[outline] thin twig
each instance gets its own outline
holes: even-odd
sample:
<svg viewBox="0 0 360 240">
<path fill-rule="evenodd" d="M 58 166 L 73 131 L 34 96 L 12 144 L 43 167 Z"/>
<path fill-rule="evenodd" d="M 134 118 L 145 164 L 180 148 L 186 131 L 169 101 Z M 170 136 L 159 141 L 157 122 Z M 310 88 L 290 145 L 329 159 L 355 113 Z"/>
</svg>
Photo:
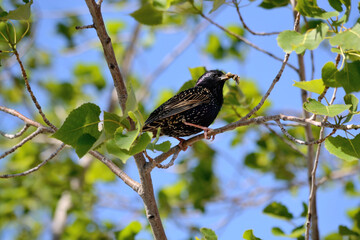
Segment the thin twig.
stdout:
<svg viewBox="0 0 360 240">
<path fill-rule="evenodd" d="M 317 148 L 315 158 L 313 163 L 310 181 L 311 181 L 308 208 L 307 218 L 305 226 L 306 226 L 305 237 L 306 240 L 309 240 L 310 232 L 310 225 L 312 220 L 316 220 L 317 222 L 317 219 L 313 219 L 318 216 L 316 215 L 313 217 L 312 206 L 314 203 L 314 199 L 316 196 L 316 188 L 317 190 L 316 181 L 316 172 L 319 160 L 321 147 L 322 144 L 320 143 Z M 335 88 L 330 102 L 329 105 L 333 104 L 336 98 L 337 88 Z M 323 138 L 324 133 L 325 129 L 324 127 L 321 127 L 319 137 L 320 139 Z M 322 121 L 322 124 L 326 122 L 328 118 L 326 115 Z M 334 132 L 337 130 L 335 129 L 332 131 Z"/>
<path fill-rule="evenodd" d="M 15 55 L 21 69 L 22 75 L 24 79 L 27 90 L 29 93 L 33 102 L 38 110 L 39 113 L 46 124 L 54 130 L 56 131 L 57 129 L 47 118 L 43 112 L 41 107 L 34 94 L 29 83 L 28 79 L 27 74 L 21 60 L 18 52 L 15 47 L 13 47 L 13 51 Z"/>
<path fill-rule="evenodd" d="M 96 151 L 90 151 L 89 153 L 96 158 L 106 165 L 111 171 L 121 179 L 123 180 L 125 184 L 132 188 L 135 192 L 139 193 L 139 192 L 141 188 L 140 184 L 136 181 L 134 180 L 130 177 L 121 169 L 113 162 L 109 159 L 100 153 Z"/>
<path fill-rule="evenodd" d="M 357 166 L 351 169 L 343 169 L 336 171 L 331 172 L 330 176 L 325 176 L 321 178 L 317 181 L 316 187 L 320 186 L 321 185 L 330 180 L 333 180 L 342 179 L 346 177 L 349 177 L 353 175 L 358 175 L 360 170 L 360 166 Z"/>
<path fill-rule="evenodd" d="M 14 134 L 9 134 L 2 131 L 0 131 L 0 135 L 1 135 L 7 138 L 12 139 L 22 136 L 22 134 L 26 132 L 26 131 L 30 126 L 29 124 L 25 124 L 23 128 L 18 132 Z"/>
<path fill-rule="evenodd" d="M 296 143 L 303 145 L 310 145 L 319 144 L 325 141 L 326 139 L 334 134 L 335 134 L 336 130 L 337 129 L 333 129 L 333 131 L 325 137 L 323 138 L 319 138 L 318 140 L 310 141 L 305 141 L 298 139 L 297 139 L 294 137 L 288 132 L 286 130 L 282 124 L 281 124 L 280 120 L 277 120 L 275 121 L 280 128 L 281 130 L 288 138 Z"/>
<path fill-rule="evenodd" d="M 287 145 L 292 149 L 302 156 L 305 157 L 307 156 L 303 153 L 303 152 L 299 150 L 295 144 L 284 137 L 283 136 L 279 134 L 274 130 L 270 127 L 270 123 L 268 123 L 264 124 L 265 127 L 275 135 L 278 137 Z"/>
<path fill-rule="evenodd" d="M 75 26 L 75 28 L 76 30 L 85 29 L 95 28 L 95 25 L 94 24 L 90 24 L 90 25 L 79 26 Z"/>
<path fill-rule="evenodd" d="M 319 122 L 309 119 L 293 116 L 288 116 L 281 114 L 278 115 L 266 116 L 261 116 L 248 119 L 241 119 L 235 122 L 231 123 L 219 128 L 210 130 L 207 135 L 210 136 L 233 130 L 233 129 L 244 126 L 248 126 L 252 124 L 257 124 L 257 125 L 266 123 L 266 122 L 279 120 L 297 122 L 297 123 L 308 124 L 318 127 L 323 127 L 342 130 L 349 130 L 353 129 L 355 130 L 360 129 L 360 125 L 349 124 L 351 125 L 339 125 L 333 124 L 326 122 Z M 172 155 L 177 151 L 181 150 L 178 145 L 173 147 L 167 152 L 165 152 L 154 158 L 155 163 L 160 163 L 162 162 Z M 202 133 L 190 138 L 182 143 L 183 148 L 185 148 L 200 140 L 204 139 L 204 134 Z"/>
<path fill-rule="evenodd" d="M 3 106 L 0 106 L 0 111 L 2 111 L 9 114 L 14 116 L 18 118 L 23 121 L 27 124 L 33 126 L 37 128 L 45 128 L 47 127 L 45 127 L 39 123 L 32 120 L 26 117 L 20 113 L 13 109 L 8 108 Z M 47 130 L 49 132 L 54 132 L 54 130 L 49 128 L 47 128 Z"/>
<path fill-rule="evenodd" d="M 267 51 L 259 47 L 251 42 L 245 38 L 233 32 L 218 24 L 211 19 L 205 15 L 200 11 L 197 9 L 196 9 L 201 16 L 212 24 L 232 36 L 242 41 L 246 44 L 255 49 L 279 61 L 283 61 L 284 60 Z M 291 64 L 286 62 L 287 63 L 284 63 L 297 72 L 299 71 L 296 67 Z"/>
<path fill-rule="evenodd" d="M 238 4 L 237 0 L 232 0 L 232 1 L 236 8 L 237 13 L 242 24 L 243 24 L 244 28 L 248 30 L 251 34 L 256 35 L 265 36 L 272 35 L 276 35 L 280 33 L 281 32 L 271 32 L 267 33 L 263 32 L 255 32 L 250 29 L 246 24 L 242 17 L 241 12 L 240 14 L 239 2 Z"/>
<path fill-rule="evenodd" d="M 64 148 L 65 144 L 63 144 L 65 143 L 61 144 L 59 148 L 46 159 L 41 163 L 35 167 L 28 170 L 24 172 L 15 174 L 10 174 L 0 175 L 0 178 L 10 178 L 22 176 L 25 176 L 34 172 L 38 170 L 44 165 L 52 159 Z"/>
<path fill-rule="evenodd" d="M 269 88 L 265 94 L 262 98 L 260 102 L 244 117 L 241 119 L 247 119 L 249 118 L 261 108 L 270 94 L 273 89 L 278 81 L 279 81 L 284 70 L 287 62 L 289 58 L 290 54 L 291 53 L 286 53 L 284 58 L 283 63 L 278 73 L 272 82 Z M 300 14 L 298 14 L 295 19 L 294 24 L 294 29 L 296 29 L 297 28 L 299 24 Z"/>
<path fill-rule="evenodd" d="M 43 128 L 39 128 L 31 134 L 25 138 L 20 142 L 12 147 L 12 148 L 5 152 L 1 155 L 0 154 L 0 159 L 1 159 L 12 153 L 20 147 L 24 145 L 24 144 L 32 139 L 38 135 L 46 131 L 47 130 Z"/>
</svg>

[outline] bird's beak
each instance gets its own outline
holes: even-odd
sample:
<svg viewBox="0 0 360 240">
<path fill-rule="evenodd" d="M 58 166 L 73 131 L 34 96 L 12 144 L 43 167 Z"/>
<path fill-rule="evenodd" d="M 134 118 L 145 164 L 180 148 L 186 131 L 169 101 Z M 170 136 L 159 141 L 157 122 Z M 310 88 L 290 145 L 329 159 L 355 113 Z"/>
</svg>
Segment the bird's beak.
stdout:
<svg viewBox="0 0 360 240">
<path fill-rule="evenodd" d="M 220 75 L 220 79 L 225 81 L 231 78 L 235 80 L 238 85 L 239 83 L 239 81 L 240 77 L 238 75 L 234 74 L 233 74 L 229 72 L 230 73 L 225 74 L 221 76 Z"/>
<path fill-rule="evenodd" d="M 221 76 L 220 75 L 220 79 L 225 81 L 229 79 L 230 77 L 228 75 L 224 74 Z"/>
</svg>

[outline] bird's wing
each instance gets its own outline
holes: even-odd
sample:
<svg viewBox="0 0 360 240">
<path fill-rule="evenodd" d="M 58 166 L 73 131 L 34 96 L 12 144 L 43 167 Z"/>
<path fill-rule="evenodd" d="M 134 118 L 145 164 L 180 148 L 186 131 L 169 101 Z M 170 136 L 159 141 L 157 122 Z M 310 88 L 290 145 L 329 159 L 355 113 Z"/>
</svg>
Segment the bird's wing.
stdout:
<svg viewBox="0 0 360 240">
<path fill-rule="evenodd" d="M 146 121 L 145 124 L 146 125 L 151 123 L 171 116 L 185 111 L 193 108 L 201 104 L 210 102 L 210 92 L 208 89 L 200 87 L 195 87 L 184 91 L 176 95 L 164 103 L 153 112 Z"/>
</svg>

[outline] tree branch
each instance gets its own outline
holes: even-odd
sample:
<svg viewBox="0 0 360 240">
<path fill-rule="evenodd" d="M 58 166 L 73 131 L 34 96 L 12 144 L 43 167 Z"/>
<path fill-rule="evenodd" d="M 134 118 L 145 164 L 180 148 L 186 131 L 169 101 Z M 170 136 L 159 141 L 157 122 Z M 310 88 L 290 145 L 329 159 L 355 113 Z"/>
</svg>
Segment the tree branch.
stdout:
<svg viewBox="0 0 360 240">
<path fill-rule="evenodd" d="M 30 126 L 29 124 L 25 124 L 23 128 L 18 132 L 14 134 L 9 134 L 2 131 L 0 131 L 0 135 L 1 135 L 9 139 L 12 139 L 22 136 L 22 134 L 24 134 Z"/>
<path fill-rule="evenodd" d="M 218 24 L 204 14 L 204 13 L 197 9 L 194 7 L 202 17 L 220 29 L 232 36 L 242 41 L 246 44 L 255 49 L 279 61 L 283 61 L 284 60 L 267 51 L 250 42 L 250 41 L 243 37 L 233 32 Z M 297 72 L 299 72 L 299 69 L 289 63 L 284 63 Z"/>
<path fill-rule="evenodd" d="M 0 111 L 2 111 L 9 114 L 14 116 L 18 118 L 23 121 L 24 121 L 24 123 L 35 127 L 38 128 L 46 128 L 46 127 L 41 124 L 26 117 L 20 113 L 13 109 L 8 108 L 3 106 L 0 106 Z M 53 129 L 47 128 L 48 133 L 49 132 L 56 132 Z"/>
<path fill-rule="evenodd" d="M 62 143 L 59 148 L 46 159 L 41 163 L 35 167 L 28 170 L 24 172 L 15 174 L 10 174 L 0 175 L 0 178 L 12 178 L 21 176 L 25 176 L 30 174 L 38 170 L 48 162 L 56 156 L 57 156 L 60 151 L 66 146 L 64 145 L 66 144 Z"/>
<path fill-rule="evenodd" d="M 12 147 L 12 148 L 5 152 L 1 155 L 0 154 L 0 159 L 1 159 L 12 153 L 19 148 L 24 145 L 24 144 L 32 139 L 38 135 L 46 131 L 47 130 L 41 127 L 39 128 L 28 136 L 26 137 L 21 141 L 17 144 Z"/>
<path fill-rule="evenodd" d="M 154 235 L 155 239 L 165 240 L 166 236 L 162 224 L 158 209 L 156 204 L 153 187 L 150 173 L 145 171 L 145 159 L 142 153 L 137 154 L 134 156 L 138 169 L 140 177 L 140 185 L 128 176 L 109 160 L 96 151 L 92 151 L 89 153 L 96 157 L 105 164 L 129 186 L 139 194 L 143 200 L 145 206 L 146 214 Z M 127 89 L 116 60 L 110 37 L 108 36 L 102 16 L 100 3 L 101 4 L 100 0 L 98 5 L 94 0 L 85 0 L 93 19 L 93 22 L 99 38 L 102 44 L 106 60 L 114 81 L 114 85 L 118 95 L 119 102 L 124 113 L 126 111 Z"/>
<path fill-rule="evenodd" d="M 312 226 L 313 234 L 315 229 L 315 235 L 317 233 L 314 238 L 318 237 L 319 233 L 317 227 L 318 229 L 317 213 L 312 211 L 314 208 L 313 204 L 316 204 L 316 188 L 317 190 L 316 181 L 316 172 L 319 160 L 321 147 L 322 144 L 320 143 L 317 148 L 315 158 L 313 162 L 313 164 L 311 174 L 310 184 L 310 189 L 307 218 L 306 223 L 305 239 L 307 240 L 309 239 L 310 231 L 310 225 L 312 220 Z M 336 97 L 337 89 L 335 87 L 332 98 L 329 104 L 331 106 L 334 102 Z M 319 137 L 323 138 L 325 128 L 321 126 Z M 328 118 L 326 115 L 322 121 L 322 124 L 326 122 Z M 337 131 L 336 130 L 335 128 L 333 132 Z"/>
<path fill-rule="evenodd" d="M 233 3 L 235 7 L 240 20 L 246 30 L 248 30 L 251 34 L 256 35 L 265 36 L 272 35 L 276 35 L 280 33 L 281 32 L 272 32 L 268 33 L 262 32 L 255 32 L 250 29 L 246 24 L 242 17 L 241 12 L 240 14 L 239 2 L 236 0 L 232 0 Z"/>
<path fill-rule="evenodd" d="M 45 123 L 49 126 L 54 130 L 58 129 L 47 119 L 47 118 L 43 112 L 41 107 L 34 94 L 29 83 L 27 75 L 24 67 L 21 60 L 18 52 L 14 46 L 12 48 L 21 69 L 22 75 L 24 79 L 27 90 L 29 93 L 33 102 L 38 110 L 38 111 Z"/>
<path fill-rule="evenodd" d="M 360 128 L 360 124 L 358 125 L 351 124 L 349 125 L 339 125 L 333 124 L 326 122 L 318 122 L 310 119 L 302 118 L 294 116 L 288 116 L 281 114 L 277 115 L 267 116 L 261 116 L 248 119 L 241 119 L 235 122 L 231 123 L 219 128 L 210 130 L 207 135 L 210 136 L 216 135 L 228 131 L 230 131 L 238 127 L 247 126 L 253 124 L 260 125 L 258 124 L 263 124 L 270 121 L 280 121 L 278 120 L 297 122 L 297 123 L 308 124 L 318 127 L 323 127 L 342 130 L 349 130 L 353 129 L 356 130 Z M 167 152 L 163 153 L 159 155 L 153 159 L 157 164 L 159 164 L 178 151 L 182 149 L 177 145 L 173 147 Z M 204 139 L 204 133 L 199 134 L 190 138 L 182 143 L 182 147 L 185 148 L 200 140 Z M 147 163 L 146 166 L 147 169 L 155 167 L 151 163 Z"/>
<path fill-rule="evenodd" d="M 118 100 L 123 111 L 125 111 L 127 96 L 128 96 L 124 79 L 122 77 L 115 55 L 112 45 L 111 39 L 107 33 L 101 12 L 101 4 L 102 0 L 98 5 L 94 0 L 85 0 L 91 14 L 96 31 L 103 48 L 104 54 L 106 60 L 114 82 L 114 86 L 117 92 Z"/>
</svg>

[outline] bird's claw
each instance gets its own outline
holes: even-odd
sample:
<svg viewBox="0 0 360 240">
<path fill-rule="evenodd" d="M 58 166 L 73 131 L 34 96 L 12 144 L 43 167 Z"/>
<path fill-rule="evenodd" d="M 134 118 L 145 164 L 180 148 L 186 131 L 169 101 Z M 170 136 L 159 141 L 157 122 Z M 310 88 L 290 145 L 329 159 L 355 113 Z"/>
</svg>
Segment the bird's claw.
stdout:
<svg viewBox="0 0 360 240">
<path fill-rule="evenodd" d="M 214 141 L 215 137 L 215 135 L 208 136 L 208 132 L 214 130 L 210 128 L 206 128 L 208 129 L 204 129 L 204 138 L 211 141 L 211 142 Z"/>
<path fill-rule="evenodd" d="M 178 140 L 179 140 L 179 145 L 178 143 L 179 148 L 183 151 L 186 151 L 188 147 L 189 146 L 184 147 L 183 144 L 185 141 L 184 139 L 178 137 L 174 137 Z"/>
</svg>

